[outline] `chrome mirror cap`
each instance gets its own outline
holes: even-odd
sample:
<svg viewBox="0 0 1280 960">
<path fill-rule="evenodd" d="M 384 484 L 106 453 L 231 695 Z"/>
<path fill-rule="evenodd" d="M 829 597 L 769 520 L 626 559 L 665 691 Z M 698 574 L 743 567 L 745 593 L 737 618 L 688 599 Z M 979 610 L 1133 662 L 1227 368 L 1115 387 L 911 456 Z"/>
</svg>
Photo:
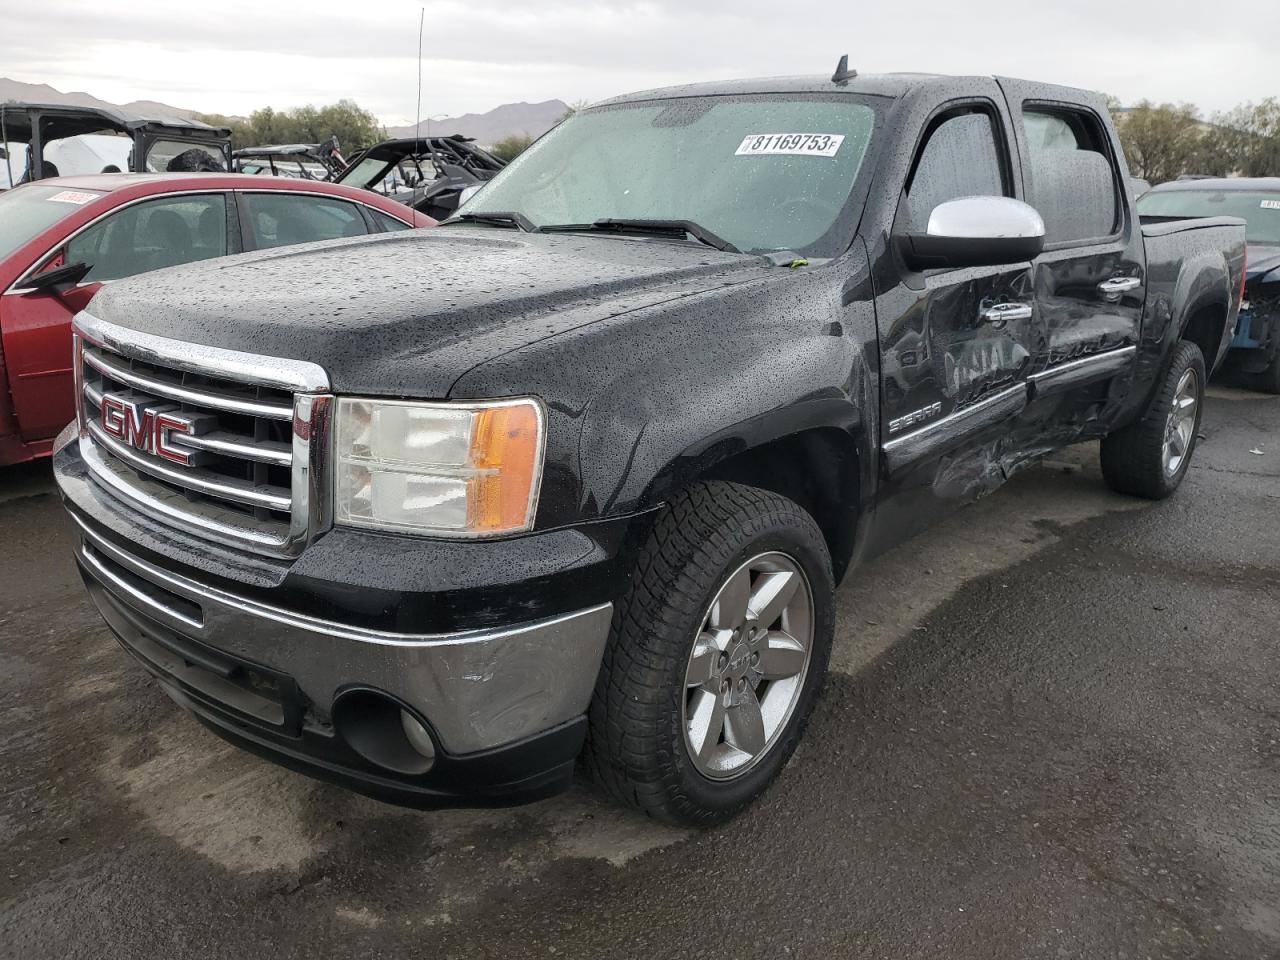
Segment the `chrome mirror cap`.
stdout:
<svg viewBox="0 0 1280 960">
<path fill-rule="evenodd" d="M 908 268 L 915 271 L 1008 265 L 1030 262 L 1042 252 L 1045 238 L 1045 224 L 1039 213 L 1031 206 L 1014 198 L 991 196 L 971 196 L 945 202 L 933 208 L 925 232 L 908 232 L 898 235 L 898 247 Z"/>
<path fill-rule="evenodd" d="M 979 239 L 1043 238 L 1046 231 L 1044 221 L 1036 209 L 1023 201 L 1007 197 L 985 196 L 971 196 L 945 202 L 932 209 L 926 232 L 928 236 Z"/>
</svg>

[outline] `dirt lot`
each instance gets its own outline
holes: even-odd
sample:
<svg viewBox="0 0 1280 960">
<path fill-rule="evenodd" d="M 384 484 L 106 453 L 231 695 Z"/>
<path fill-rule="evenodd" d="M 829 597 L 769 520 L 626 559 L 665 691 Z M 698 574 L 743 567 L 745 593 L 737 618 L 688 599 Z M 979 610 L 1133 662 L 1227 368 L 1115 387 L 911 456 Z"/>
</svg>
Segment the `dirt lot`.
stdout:
<svg viewBox="0 0 1280 960">
<path fill-rule="evenodd" d="M 44 466 L 0 471 L 0 953 L 12 958 L 133 957 L 756 957 L 1131 957 L 1280 958 L 1280 399 L 1215 389 L 1196 461 L 1182 492 L 1162 505 L 1131 502 L 1103 490 L 1090 447 L 1029 472 L 945 524 L 859 571 L 842 587 L 834 671 L 805 743 L 764 802 L 731 825 L 702 835 L 659 828 L 599 801 L 588 788 L 520 810 L 419 813 L 377 804 L 234 751 L 186 717 L 117 648 L 85 598 L 71 560 L 71 538 Z"/>
</svg>

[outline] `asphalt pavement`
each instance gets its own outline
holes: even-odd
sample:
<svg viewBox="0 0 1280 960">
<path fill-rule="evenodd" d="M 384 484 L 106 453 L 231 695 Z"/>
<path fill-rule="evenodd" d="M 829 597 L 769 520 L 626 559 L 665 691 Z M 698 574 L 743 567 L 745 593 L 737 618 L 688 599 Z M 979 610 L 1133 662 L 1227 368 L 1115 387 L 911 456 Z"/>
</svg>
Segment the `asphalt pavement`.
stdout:
<svg viewBox="0 0 1280 960">
<path fill-rule="evenodd" d="M 0 958 L 546 958 L 1021 958 L 1280 958 L 1280 399 L 1215 387 L 1193 468 L 1178 495 L 1161 505 L 1128 500 L 1103 489 L 1093 446 L 1075 447 L 854 574 L 841 589 L 834 668 L 804 744 L 763 801 L 728 826 L 704 833 L 669 830 L 610 806 L 586 788 L 517 810 L 417 812 L 381 805 L 235 751 L 184 715 L 116 646 L 83 594 L 47 464 L 0 470 Z"/>
</svg>

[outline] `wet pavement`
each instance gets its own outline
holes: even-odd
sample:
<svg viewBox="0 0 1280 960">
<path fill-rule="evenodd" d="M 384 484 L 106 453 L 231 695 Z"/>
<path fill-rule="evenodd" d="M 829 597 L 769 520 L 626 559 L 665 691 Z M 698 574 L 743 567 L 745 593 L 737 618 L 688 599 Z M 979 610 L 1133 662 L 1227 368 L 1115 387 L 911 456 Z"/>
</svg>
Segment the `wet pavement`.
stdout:
<svg viewBox="0 0 1280 960">
<path fill-rule="evenodd" d="M 701 834 L 659 828 L 601 801 L 588 789 L 516 810 L 421 813 L 386 806 L 279 769 L 227 746 L 178 710 L 113 643 L 85 598 L 70 558 L 71 539 L 43 465 L 0 472 L 0 958 L 281 957 L 733 957 L 1016 958 L 1280 958 L 1280 399 L 1215 388 L 1192 473 L 1175 499 L 1154 506 L 1108 494 L 1098 477 L 1094 447 L 1073 449 L 853 575 L 842 588 L 833 672 L 802 748 L 760 804 L 727 827 Z"/>
</svg>

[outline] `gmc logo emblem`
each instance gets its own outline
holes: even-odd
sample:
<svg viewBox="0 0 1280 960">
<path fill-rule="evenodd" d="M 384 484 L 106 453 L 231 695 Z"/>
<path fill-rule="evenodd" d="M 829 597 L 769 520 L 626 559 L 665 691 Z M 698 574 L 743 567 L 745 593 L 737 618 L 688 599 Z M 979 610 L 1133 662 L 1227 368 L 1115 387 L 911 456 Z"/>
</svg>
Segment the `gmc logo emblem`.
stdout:
<svg viewBox="0 0 1280 960">
<path fill-rule="evenodd" d="M 112 394 L 103 394 L 100 410 L 101 426 L 108 435 L 138 450 L 155 455 L 183 466 L 193 465 L 193 450 L 172 444 L 173 433 L 192 435 L 196 432 L 194 422 L 178 413 L 173 404 L 149 400 L 135 399 Z"/>
</svg>

